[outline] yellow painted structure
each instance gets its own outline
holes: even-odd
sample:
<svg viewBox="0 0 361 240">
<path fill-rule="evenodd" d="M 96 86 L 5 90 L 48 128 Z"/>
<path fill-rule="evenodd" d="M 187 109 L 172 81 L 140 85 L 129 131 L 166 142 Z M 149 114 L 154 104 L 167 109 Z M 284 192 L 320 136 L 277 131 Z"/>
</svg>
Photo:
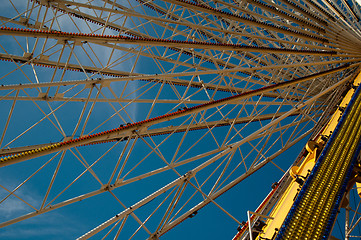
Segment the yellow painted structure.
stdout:
<svg viewBox="0 0 361 240">
<path fill-rule="evenodd" d="M 324 138 L 321 136 L 330 136 L 335 129 L 342 115 L 343 111 L 347 106 L 351 99 L 356 89 L 350 88 L 338 108 L 333 115 L 329 122 L 319 135 L 312 141 L 308 142 L 306 146 L 307 154 L 301 161 L 303 162 L 298 166 L 291 167 L 290 174 L 293 180 L 271 212 L 262 233 L 258 234 L 257 240 L 266 239 L 274 239 L 282 225 L 294 202 L 300 189 L 301 189 L 303 181 L 308 177 L 314 166 L 318 156 L 325 144 Z M 293 234 L 289 234 L 290 238 L 286 237 L 284 239 L 315 239 L 313 234 L 319 234 L 318 223 L 313 222 L 311 218 L 306 216 L 308 224 L 299 220 L 294 220 L 295 230 L 301 232 L 303 228 L 307 228 L 311 225 L 315 225 L 315 229 L 311 235 L 304 234 L 300 234 L 300 236 Z M 318 221 L 326 221 L 326 216 L 321 216 L 323 213 L 308 212 L 309 215 L 314 214 L 319 214 L 320 216 Z M 354 81 L 354 85 L 360 85 L 361 81 L 361 72 Z M 322 180 L 322 175 L 319 181 L 327 187 L 328 180 Z M 356 113 L 352 113 L 357 115 L 361 118 L 360 111 L 361 113 L 361 104 L 360 105 Z M 337 144 L 343 144 L 347 139 L 338 139 Z M 344 133 L 348 134 L 355 131 L 347 129 L 343 129 Z M 343 151 L 336 149 L 333 154 L 342 154 L 337 152 Z M 306 195 L 313 197 L 314 193 Z M 312 202 L 309 204 L 314 205 L 318 203 Z M 358 102 L 361 103 L 361 97 L 360 96 Z M 336 167 L 333 169 L 337 168 L 337 164 L 332 162 Z M 330 173 L 331 178 L 336 178 Z M 324 171 L 330 171 L 325 167 Z M 351 135 L 345 135 L 346 138 Z"/>
</svg>

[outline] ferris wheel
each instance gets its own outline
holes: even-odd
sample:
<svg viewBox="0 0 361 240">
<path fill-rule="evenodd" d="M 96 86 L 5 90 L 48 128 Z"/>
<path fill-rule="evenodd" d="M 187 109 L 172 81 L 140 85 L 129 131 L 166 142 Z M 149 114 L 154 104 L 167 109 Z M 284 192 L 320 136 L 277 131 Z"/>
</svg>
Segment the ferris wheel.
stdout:
<svg viewBox="0 0 361 240">
<path fill-rule="evenodd" d="M 360 71 L 361 49 L 361 8 L 355 0 L 330 1 L 270 0 L 203 1 L 173 0 L 91 0 L 85 1 L 47 0 L 9 1 L 1 5 L 0 48 L 0 112 L 0 193 L 1 237 L 9 239 L 32 237 L 51 239 L 61 238 L 134 239 L 157 239 L 164 235 L 166 239 L 195 238 L 232 238 L 247 219 L 246 212 L 255 210 L 272 188 L 273 183 L 278 182 L 304 153 L 304 145 L 322 130 L 342 99 L 344 92 L 352 86 L 352 81 Z M 356 201 L 355 210 L 346 213 L 355 215 L 347 224 L 349 230 L 357 231 L 359 196 L 350 197 Z"/>
</svg>

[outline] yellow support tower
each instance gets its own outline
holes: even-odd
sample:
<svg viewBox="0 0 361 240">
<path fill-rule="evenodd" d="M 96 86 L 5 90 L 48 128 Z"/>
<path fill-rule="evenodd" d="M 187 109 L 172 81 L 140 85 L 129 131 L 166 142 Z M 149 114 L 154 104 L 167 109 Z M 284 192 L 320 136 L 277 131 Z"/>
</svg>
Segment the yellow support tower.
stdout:
<svg viewBox="0 0 361 240">
<path fill-rule="evenodd" d="M 257 237 L 256 240 L 267 239 L 299 239 L 303 240 L 310 239 L 323 239 L 324 231 L 328 221 L 331 216 L 331 212 L 338 190 L 342 184 L 350 162 L 357 147 L 361 136 L 361 97 L 360 93 L 354 101 L 354 106 L 348 113 L 333 142 L 324 157 L 324 163 L 319 166 L 317 171 L 314 175 L 308 189 L 304 194 L 302 200 L 299 200 L 298 206 L 293 206 L 305 182 L 314 168 L 317 159 L 326 143 L 325 136 L 331 136 L 339 122 L 343 113 L 350 102 L 356 90 L 351 87 L 326 127 L 322 131 L 314 140 L 308 142 L 306 146 L 307 153 L 301 165 L 292 167 L 290 173 L 293 179 L 280 199 L 271 212 L 265 226 Z M 289 222 L 285 225 L 285 220 L 289 214 L 292 207 L 296 215 L 292 219 L 289 215 Z M 361 81 L 361 74 L 359 74 L 354 81 L 354 85 L 360 85 Z M 284 232 L 279 234 L 282 227 Z"/>
</svg>

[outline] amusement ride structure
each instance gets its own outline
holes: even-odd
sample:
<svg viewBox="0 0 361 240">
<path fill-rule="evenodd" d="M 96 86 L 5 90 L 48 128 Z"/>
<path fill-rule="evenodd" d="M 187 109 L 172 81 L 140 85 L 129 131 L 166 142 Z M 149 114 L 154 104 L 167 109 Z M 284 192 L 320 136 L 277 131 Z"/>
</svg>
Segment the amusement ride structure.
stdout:
<svg viewBox="0 0 361 240">
<path fill-rule="evenodd" d="M 361 216 L 360 204 L 361 162 L 359 155 L 361 147 L 361 6 L 355 0 L 73 0 L 8 0 L 1 5 L 0 25 L 0 172 L 0 237 L 18 239 L 27 236 L 50 239 L 54 237 L 88 239 L 158 239 L 197 239 L 271 240 L 278 239 L 359 239 Z"/>
</svg>

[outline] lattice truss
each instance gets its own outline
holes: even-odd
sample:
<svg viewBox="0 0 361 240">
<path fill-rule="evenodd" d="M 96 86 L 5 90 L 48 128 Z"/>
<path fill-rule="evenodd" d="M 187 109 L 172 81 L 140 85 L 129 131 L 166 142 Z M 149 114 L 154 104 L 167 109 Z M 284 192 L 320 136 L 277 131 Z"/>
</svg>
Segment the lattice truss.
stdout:
<svg viewBox="0 0 361 240">
<path fill-rule="evenodd" d="M 185 223 L 176 228 L 176 234 L 187 236 L 195 226 L 213 234 L 218 231 L 225 236 L 233 236 L 244 217 L 245 203 L 257 204 L 292 163 L 297 154 L 280 155 L 300 141 L 302 147 L 307 138 L 321 130 L 358 71 L 361 54 L 360 9 L 355 1 L 242 0 L 224 1 L 149 0 L 27 1 L 10 0 L 1 6 L 0 51 L 1 67 L 0 82 L 0 139 L 1 153 L 0 196 L 1 225 L 7 237 L 20 228 L 39 224 L 55 234 L 62 228 L 71 228 L 71 237 L 87 237 L 130 239 L 158 238 L 185 220 L 191 218 L 191 226 Z M 227 223 L 228 229 L 208 229 L 220 222 Z M 255 188 L 260 189 L 260 195 L 256 198 Z"/>
</svg>

